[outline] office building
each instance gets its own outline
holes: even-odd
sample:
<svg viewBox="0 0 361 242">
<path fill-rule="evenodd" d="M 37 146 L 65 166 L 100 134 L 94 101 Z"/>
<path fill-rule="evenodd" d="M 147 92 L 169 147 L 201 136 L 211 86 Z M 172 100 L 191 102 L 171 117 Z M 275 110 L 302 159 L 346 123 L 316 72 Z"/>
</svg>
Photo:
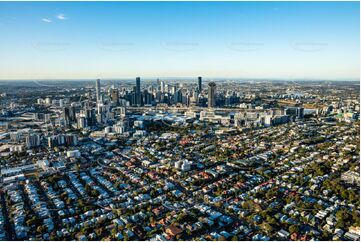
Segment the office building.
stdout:
<svg viewBox="0 0 361 242">
<path fill-rule="evenodd" d="M 69 120 L 73 122 L 76 121 L 76 109 L 74 105 L 71 105 L 69 108 Z"/>
<path fill-rule="evenodd" d="M 40 135 L 38 134 L 28 134 L 26 137 L 26 146 L 29 148 L 37 147 L 40 146 Z"/>
<path fill-rule="evenodd" d="M 116 104 L 117 105 L 119 105 L 119 90 L 117 89 L 112 89 L 111 92 L 111 96 L 112 102 Z"/>
<path fill-rule="evenodd" d="M 96 89 L 96 99 L 97 103 L 99 103 L 101 99 L 101 90 L 100 83 L 100 79 L 96 79 L 96 87 L 95 85 Z"/>
<path fill-rule="evenodd" d="M 86 122 L 86 118 L 82 116 L 79 116 L 77 120 L 77 127 L 80 129 L 85 128 L 87 123 Z"/>
<path fill-rule="evenodd" d="M 67 126 L 69 124 L 70 120 L 70 109 L 67 107 L 63 107 L 62 112 L 62 117 L 64 120 Z"/>
<path fill-rule="evenodd" d="M 51 148 L 59 146 L 64 146 L 62 145 L 69 146 L 73 146 L 77 145 L 77 136 L 73 134 L 62 134 L 58 135 L 53 135 L 49 137 L 48 138 L 48 147 Z"/>
<path fill-rule="evenodd" d="M 202 77 L 198 77 L 198 91 L 201 92 L 202 90 Z"/>
<path fill-rule="evenodd" d="M 160 81 L 160 92 L 163 93 L 165 92 L 165 85 L 164 81 Z"/>
<path fill-rule="evenodd" d="M 214 82 L 210 82 L 208 85 L 208 107 L 215 107 L 216 101 L 216 84 Z"/>
<path fill-rule="evenodd" d="M 17 132 L 10 132 L 10 140 L 13 142 L 19 142 L 21 138 L 22 134 L 20 131 L 15 131 Z"/>
<path fill-rule="evenodd" d="M 52 98 L 47 97 L 45 100 L 45 104 L 50 105 L 52 100 L 50 99 Z"/>
<path fill-rule="evenodd" d="M 141 106 L 141 96 L 140 81 L 140 77 L 137 77 L 136 80 L 135 96 L 135 105 L 137 106 Z"/>
</svg>

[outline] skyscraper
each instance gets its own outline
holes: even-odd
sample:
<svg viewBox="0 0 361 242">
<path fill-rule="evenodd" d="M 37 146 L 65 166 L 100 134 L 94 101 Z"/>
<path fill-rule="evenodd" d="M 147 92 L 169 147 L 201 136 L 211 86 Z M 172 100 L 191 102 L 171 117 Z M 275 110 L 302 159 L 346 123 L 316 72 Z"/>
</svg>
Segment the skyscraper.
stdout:
<svg viewBox="0 0 361 242">
<path fill-rule="evenodd" d="M 140 77 L 136 77 L 136 82 L 135 97 L 135 103 L 137 106 L 141 106 L 141 98 L 140 83 Z"/>
<path fill-rule="evenodd" d="M 161 93 L 164 93 L 165 91 L 165 85 L 164 81 L 160 81 L 160 89 Z"/>
<path fill-rule="evenodd" d="M 96 100 L 98 104 L 100 101 L 100 89 L 101 91 L 100 86 L 100 79 L 96 79 L 96 87 L 95 85 L 96 89 Z"/>
<path fill-rule="evenodd" d="M 215 103 L 216 85 L 214 82 L 210 82 L 208 85 L 208 107 L 215 107 Z"/>
<path fill-rule="evenodd" d="M 202 77 L 198 77 L 198 89 L 200 93 L 202 90 Z"/>
<path fill-rule="evenodd" d="M 74 104 L 72 104 L 69 109 L 69 117 L 70 121 L 76 121 L 76 109 Z"/>
<path fill-rule="evenodd" d="M 67 107 L 63 107 L 62 110 L 62 117 L 65 121 L 66 125 L 68 125 L 70 121 L 70 109 Z"/>
<path fill-rule="evenodd" d="M 114 102 L 117 106 L 119 103 L 119 90 L 117 89 L 112 89 L 111 92 L 111 96 L 112 102 Z"/>
</svg>

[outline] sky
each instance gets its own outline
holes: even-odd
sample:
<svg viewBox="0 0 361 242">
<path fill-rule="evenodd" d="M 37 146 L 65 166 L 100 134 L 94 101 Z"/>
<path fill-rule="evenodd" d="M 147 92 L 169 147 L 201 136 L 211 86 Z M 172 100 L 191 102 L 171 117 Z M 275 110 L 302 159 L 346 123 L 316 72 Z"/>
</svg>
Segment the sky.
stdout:
<svg viewBox="0 0 361 242">
<path fill-rule="evenodd" d="M 192 77 L 196 76 L 253 79 L 280 79 L 359 80 L 360 72 L 360 23 L 359 2 L 0 2 L 0 79 L 75 79 L 151 77 Z"/>
</svg>

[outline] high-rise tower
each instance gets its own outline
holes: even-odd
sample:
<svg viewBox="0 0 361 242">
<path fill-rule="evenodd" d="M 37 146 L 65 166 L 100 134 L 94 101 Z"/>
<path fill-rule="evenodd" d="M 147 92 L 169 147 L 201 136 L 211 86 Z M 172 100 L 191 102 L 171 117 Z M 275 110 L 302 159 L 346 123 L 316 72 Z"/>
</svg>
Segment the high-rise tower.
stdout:
<svg viewBox="0 0 361 242">
<path fill-rule="evenodd" d="M 198 77 L 198 90 L 200 94 L 202 90 L 202 77 Z"/>
<path fill-rule="evenodd" d="M 113 102 L 117 105 L 119 105 L 119 90 L 117 89 L 112 89 L 111 92 L 111 96 L 112 102 Z"/>
<path fill-rule="evenodd" d="M 208 107 L 215 107 L 215 102 L 216 97 L 215 99 L 216 92 L 216 84 L 214 82 L 210 82 L 208 85 Z"/>
<path fill-rule="evenodd" d="M 135 103 L 137 106 L 141 106 L 141 98 L 140 83 L 140 77 L 136 77 L 136 82 L 135 97 Z"/>
<path fill-rule="evenodd" d="M 100 97 L 101 99 L 100 94 L 100 79 L 96 79 L 96 86 L 95 84 L 96 92 L 96 100 L 98 104 L 100 101 Z"/>
</svg>

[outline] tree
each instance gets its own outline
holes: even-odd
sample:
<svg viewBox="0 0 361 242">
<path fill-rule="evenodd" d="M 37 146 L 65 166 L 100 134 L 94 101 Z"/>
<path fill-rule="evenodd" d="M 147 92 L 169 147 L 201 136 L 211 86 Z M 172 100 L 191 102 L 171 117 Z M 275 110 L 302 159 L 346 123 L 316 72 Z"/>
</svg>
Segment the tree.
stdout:
<svg viewBox="0 0 361 242">
<path fill-rule="evenodd" d="M 263 226 L 263 227 L 265 230 L 266 231 L 269 233 L 271 233 L 273 231 L 273 227 L 269 224 L 268 223 L 264 223 Z"/>
<path fill-rule="evenodd" d="M 221 236 L 217 239 L 220 241 L 227 241 L 227 239 L 223 236 Z"/>
<path fill-rule="evenodd" d="M 292 225 L 289 227 L 289 231 L 292 235 L 294 233 L 298 233 L 299 231 L 299 227 L 296 225 Z"/>
<path fill-rule="evenodd" d="M 31 227 L 31 226 L 35 225 L 39 225 L 40 221 L 36 216 L 32 216 L 31 219 L 30 219 L 26 222 L 27 226 Z"/>
<path fill-rule="evenodd" d="M 44 225 L 39 225 L 41 226 L 38 226 L 36 230 L 38 232 L 36 233 L 43 234 L 41 233 L 45 232 L 46 229 Z"/>
<path fill-rule="evenodd" d="M 353 225 L 356 227 L 360 225 L 360 214 L 359 212 L 355 210 L 352 214 L 354 223 Z"/>
<path fill-rule="evenodd" d="M 126 225 L 126 227 L 129 231 L 131 229 L 133 225 L 129 223 Z"/>
<path fill-rule="evenodd" d="M 125 241 L 129 241 L 129 237 L 128 236 L 125 232 L 123 235 L 124 238 L 122 239 Z"/>
<path fill-rule="evenodd" d="M 52 241 L 57 240 L 56 237 L 56 235 L 55 234 L 51 234 L 50 237 L 51 242 Z"/>
<path fill-rule="evenodd" d="M 118 230 L 114 227 L 111 231 L 111 236 L 114 237 L 115 237 L 116 233 L 117 235 Z"/>
<path fill-rule="evenodd" d="M 99 227 L 101 228 L 97 228 L 95 231 L 96 235 L 99 236 L 103 233 L 103 227 Z"/>
<path fill-rule="evenodd" d="M 238 241 L 238 239 L 236 235 L 234 236 L 233 236 L 231 240 L 234 241 Z"/>
<path fill-rule="evenodd" d="M 338 224 L 336 224 L 338 228 L 344 229 L 350 225 L 351 219 L 352 218 L 350 213 L 345 209 L 341 209 L 336 213 L 337 223 Z"/>
</svg>

